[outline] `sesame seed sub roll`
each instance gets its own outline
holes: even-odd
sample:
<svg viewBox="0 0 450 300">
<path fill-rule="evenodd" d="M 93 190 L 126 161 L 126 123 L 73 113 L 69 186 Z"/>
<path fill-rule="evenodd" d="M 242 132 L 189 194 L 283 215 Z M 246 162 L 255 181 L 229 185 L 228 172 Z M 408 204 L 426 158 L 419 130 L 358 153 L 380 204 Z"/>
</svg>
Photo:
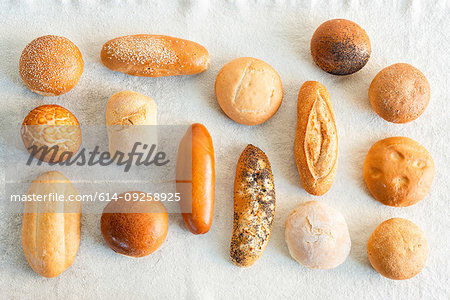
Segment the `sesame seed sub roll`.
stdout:
<svg viewBox="0 0 450 300">
<path fill-rule="evenodd" d="M 271 234 L 273 221 L 275 212 L 275 205 L 276 199 L 274 182 L 270 164 L 268 159 L 264 152 L 258 148 L 252 145 L 248 145 L 242 153 L 239 159 L 236 172 L 234 191 L 234 218 L 233 231 L 230 249 L 230 256 L 233 263 L 238 266 L 243 267 L 248 267 L 254 264 L 258 258 L 262 255 L 268 243 Z"/>
<path fill-rule="evenodd" d="M 101 53 L 101 59 L 103 64 L 109 69 L 135 76 L 152 77 L 174 76 L 181 75 L 191 75 L 203 72 L 209 68 L 210 62 L 209 54 L 205 47 L 197 43 L 190 41 L 172 37 L 160 35 L 140 34 L 120 37 L 110 40 L 104 44 Z"/>
</svg>

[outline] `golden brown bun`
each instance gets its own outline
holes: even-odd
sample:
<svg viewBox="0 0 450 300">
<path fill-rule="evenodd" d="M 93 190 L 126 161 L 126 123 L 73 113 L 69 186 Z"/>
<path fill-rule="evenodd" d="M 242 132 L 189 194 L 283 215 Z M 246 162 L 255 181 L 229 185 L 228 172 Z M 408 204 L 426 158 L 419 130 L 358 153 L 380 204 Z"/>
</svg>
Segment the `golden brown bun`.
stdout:
<svg viewBox="0 0 450 300">
<path fill-rule="evenodd" d="M 270 164 L 265 153 L 258 148 L 252 145 L 248 145 L 241 154 L 237 165 L 234 189 L 234 217 L 233 230 L 230 249 L 230 256 L 233 263 L 241 267 L 248 267 L 255 263 L 258 258 L 262 255 L 268 243 L 270 238 L 275 211 L 275 205 L 276 199 L 274 182 Z"/>
<path fill-rule="evenodd" d="M 430 86 L 428 81 L 421 71 L 411 65 L 404 63 L 398 63 L 385 68 L 378 73 L 373 80 L 369 88 L 369 97 L 371 105 L 377 114 L 387 121 L 395 123 L 406 123 L 416 119 L 425 111 L 430 99 Z"/>
<path fill-rule="evenodd" d="M 433 180 L 434 174 L 434 162 L 429 152 L 421 145 L 412 139 L 405 137 L 391 137 L 379 141 L 373 145 L 369 151 L 364 163 L 363 172 L 364 179 L 369 190 L 373 197 L 385 205 L 403 207 L 413 205 L 425 197 L 429 190 Z"/>
<path fill-rule="evenodd" d="M 34 195 L 48 196 L 54 193 L 64 196 L 64 199 L 69 201 L 37 201 L 29 201 L 25 202 L 22 228 L 22 246 L 26 259 L 34 271 L 40 275 L 46 277 L 56 277 L 71 266 L 76 256 L 80 241 L 81 231 L 81 203 L 78 201 L 70 201 L 69 197 L 78 195 L 71 182 L 62 174 L 55 171 L 50 171 L 42 174 L 32 182 L 27 195 L 31 196 Z"/>
<path fill-rule="evenodd" d="M 78 121 L 74 115 L 66 109 L 58 105 L 42 105 L 29 112 L 22 123 L 21 134 L 24 145 L 28 152 L 34 155 L 36 158 L 46 162 L 62 162 L 72 157 L 68 154 L 71 153 L 73 157 L 80 148 L 82 138 L 81 131 Z M 58 146 L 58 151 L 55 151 L 55 156 L 52 158 L 54 151 L 48 151 L 41 159 L 44 149 L 37 152 L 43 146 L 51 147 Z M 33 150 L 33 146 L 38 147 Z M 64 152 L 69 152 L 69 153 L 63 154 Z"/>
<path fill-rule="evenodd" d="M 376 271 L 387 278 L 395 280 L 403 280 L 411 278 L 421 272 L 425 265 L 428 257 L 428 244 L 424 233 L 417 225 L 410 221 L 402 218 L 392 218 L 381 223 L 375 230 L 370 237 L 368 243 L 368 256 L 371 264 Z"/>
<path fill-rule="evenodd" d="M 112 70 L 135 76 L 155 77 L 197 74 L 206 71 L 209 67 L 210 63 L 209 54 L 205 47 L 197 43 L 190 41 L 172 37 L 160 35 L 140 34 L 120 37 L 116 38 L 105 43 L 101 51 L 101 62 L 108 68 Z"/>
<path fill-rule="evenodd" d="M 129 192 L 119 195 L 117 201 L 113 200 L 105 207 L 101 219 L 101 230 L 104 238 L 111 249 L 120 254 L 135 257 L 141 257 L 149 255 L 158 249 L 163 243 L 167 235 L 169 226 L 167 210 L 161 202 L 154 200 L 141 192 Z"/>
<path fill-rule="evenodd" d="M 368 61 L 371 53 L 371 46 L 369 38 L 366 32 L 357 24 L 351 21 L 343 19 L 335 19 L 324 22 L 316 29 L 311 40 L 311 53 L 314 61 L 320 68 L 329 73 L 336 75 L 346 75 L 354 73 L 358 71 L 364 67 Z"/>
<path fill-rule="evenodd" d="M 68 39 L 63 37 L 51 35 L 47 35 L 38 38 L 29 43 L 24 49 L 20 58 L 19 67 L 20 75 L 28 88 L 34 92 L 44 96 L 55 96 L 63 94 L 72 89 L 78 82 L 83 72 L 84 64 L 81 53 L 75 44 Z"/>
<path fill-rule="evenodd" d="M 336 174 L 338 150 L 338 141 L 337 132 L 334 115 L 329 94 L 325 87 L 320 82 L 308 81 L 302 85 L 298 95 L 297 116 L 297 127 L 294 145 L 294 155 L 301 181 L 303 186 L 307 192 L 313 195 L 322 195 L 330 189 L 333 183 Z"/>
<path fill-rule="evenodd" d="M 215 84 L 215 92 L 219 105 L 227 116 L 238 123 L 246 125 L 258 125 L 270 119 L 277 111 L 281 104 L 283 95 L 283 90 L 280 77 L 276 71 L 268 64 L 263 61 L 253 58 L 247 57 L 243 57 L 234 60 L 226 64 L 218 73 Z"/>
</svg>

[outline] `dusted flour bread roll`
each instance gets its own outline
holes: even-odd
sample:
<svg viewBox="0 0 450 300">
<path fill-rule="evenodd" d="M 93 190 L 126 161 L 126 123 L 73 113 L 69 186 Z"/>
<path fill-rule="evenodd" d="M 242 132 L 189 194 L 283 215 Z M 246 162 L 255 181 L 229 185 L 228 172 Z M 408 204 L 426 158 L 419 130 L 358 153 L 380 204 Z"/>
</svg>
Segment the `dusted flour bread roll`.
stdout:
<svg viewBox="0 0 450 300">
<path fill-rule="evenodd" d="M 19 63 L 19 69 L 20 75 L 28 88 L 34 92 L 44 96 L 55 96 L 63 94 L 72 89 L 78 82 L 83 72 L 84 64 L 81 53 L 75 44 L 66 38 L 52 35 L 48 35 L 37 38 L 28 44 L 23 51 Z"/>
<path fill-rule="evenodd" d="M 363 171 L 363 177 L 368 188 L 373 197 L 385 205 L 403 207 L 412 205 L 423 199 L 430 189 L 434 175 L 434 162 L 429 152 L 421 145 L 417 142 L 407 137 L 391 137 L 382 140 L 374 144 L 369 151 L 364 162 Z"/>
<path fill-rule="evenodd" d="M 368 244 L 368 255 L 370 262 L 374 269 L 382 275 L 390 279 L 397 280 L 403 280 L 411 278 L 421 272 L 425 265 L 428 257 L 428 244 L 424 232 L 415 224 L 407 219 L 399 218 L 392 218 L 380 224 L 372 234 L 369 239 Z"/>
<path fill-rule="evenodd" d="M 291 256 L 301 264 L 309 268 L 318 269 L 331 269 L 336 267 L 343 263 L 349 254 L 351 246 L 351 241 L 346 222 L 341 213 L 330 207 L 322 203 L 316 201 L 312 201 L 303 204 L 292 212 L 289 216 L 286 222 L 285 237 Z"/>
<path fill-rule="evenodd" d="M 23 121 L 21 129 L 21 135 L 25 148 L 38 159 L 47 162 L 62 162 L 72 157 L 80 148 L 82 138 L 80 125 L 77 119 L 69 110 L 57 105 L 42 105 L 31 110 Z M 50 148 L 56 146 L 54 150 Z"/>
<path fill-rule="evenodd" d="M 140 34 L 120 37 L 111 40 L 104 44 L 101 53 L 101 59 L 103 64 L 111 70 L 125 73 L 129 75 L 151 77 L 155 77 L 198 74 L 205 71 L 209 68 L 210 62 L 209 54 L 206 48 L 197 43 L 190 41 L 172 37 L 160 35 Z"/>
<path fill-rule="evenodd" d="M 227 116 L 238 123 L 246 125 L 258 125 L 270 119 L 277 111 L 281 105 L 283 94 L 283 90 L 280 77 L 276 71 L 268 64 L 263 61 L 253 58 L 247 57 L 243 57 L 234 60 L 226 64 L 220 71 L 217 76 L 215 84 L 215 92 L 219 105 Z"/>
<path fill-rule="evenodd" d="M 29 197 L 35 197 L 35 201 L 29 201 L 25 202 L 22 228 L 22 247 L 26 258 L 32 269 L 41 276 L 48 277 L 56 277 L 72 265 L 76 256 L 80 241 L 81 231 L 81 202 L 69 199 L 78 195 L 72 183 L 62 174 L 55 171 L 50 171 L 42 174 L 32 182 L 27 195 Z M 63 196 L 64 201 L 52 201 L 48 196 L 54 195 Z M 43 198 L 39 201 L 38 197 L 47 197 Z"/>
<path fill-rule="evenodd" d="M 162 203 L 153 199 L 143 192 L 128 192 L 119 195 L 117 200 L 109 202 L 104 209 L 101 219 L 101 231 L 105 240 L 111 249 L 120 254 L 133 257 L 141 257 L 146 256 L 156 251 L 164 242 L 168 232 L 168 228 L 169 224 L 167 211 Z"/>
<path fill-rule="evenodd" d="M 142 150 L 142 145 L 148 145 L 147 152 L 150 146 L 157 143 L 157 133 L 156 126 L 151 125 L 157 125 L 157 105 L 153 99 L 133 91 L 123 91 L 112 95 L 107 104 L 106 113 L 106 121 L 109 140 L 109 150 L 112 157 L 119 158 L 121 152 L 125 155 L 125 161 L 137 142 L 142 143 L 141 147 L 136 148 Z"/>
<path fill-rule="evenodd" d="M 334 114 L 329 94 L 326 88 L 321 83 L 313 81 L 307 81 L 302 86 L 298 94 L 297 111 L 297 123 L 296 134 L 294 144 L 294 155 L 301 182 L 305 190 L 312 195 L 322 195 L 330 189 L 333 183 L 335 176 L 337 167 L 338 145 L 338 138 Z"/>
<path fill-rule="evenodd" d="M 373 80 L 369 88 L 369 97 L 371 105 L 377 114 L 387 121 L 395 123 L 406 123 L 416 119 L 425 111 L 430 99 L 430 86 L 427 79 L 420 70 L 406 63 L 398 63 L 385 68 L 378 73 Z"/>
</svg>

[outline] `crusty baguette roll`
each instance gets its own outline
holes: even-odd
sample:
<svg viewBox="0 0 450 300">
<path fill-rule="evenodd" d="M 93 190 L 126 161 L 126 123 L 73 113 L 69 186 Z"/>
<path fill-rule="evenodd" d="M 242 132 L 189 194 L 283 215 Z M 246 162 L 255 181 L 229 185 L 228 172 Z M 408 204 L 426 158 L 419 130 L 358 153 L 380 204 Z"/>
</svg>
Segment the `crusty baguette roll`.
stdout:
<svg viewBox="0 0 450 300">
<path fill-rule="evenodd" d="M 180 193 L 180 208 L 185 224 L 190 231 L 195 234 L 203 234 L 208 232 L 211 226 L 213 218 L 215 194 L 215 169 L 214 150 L 211 136 L 205 126 L 196 122 L 190 126 L 180 143 L 177 156 L 176 175 L 176 188 L 178 193 Z"/>
<path fill-rule="evenodd" d="M 241 267 L 248 267 L 255 263 L 258 258 L 262 255 L 268 243 L 271 234 L 273 221 L 275 212 L 275 205 L 276 199 L 274 182 L 270 164 L 268 159 L 264 152 L 252 145 L 248 145 L 242 153 L 240 157 L 237 165 L 234 190 L 234 218 L 233 231 L 230 249 L 230 257 L 234 264 Z"/>
<path fill-rule="evenodd" d="M 313 195 L 322 195 L 329 190 L 334 180 L 337 166 L 338 146 L 338 140 L 334 114 L 331 103 L 329 93 L 321 83 L 313 81 L 307 81 L 302 86 L 298 95 L 297 118 L 297 126 L 294 147 L 294 155 L 301 181 L 304 188 L 307 192 Z"/>
<path fill-rule="evenodd" d="M 72 265 L 74 260 L 79 246 L 81 233 L 81 203 L 78 201 L 70 201 L 69 196 L 73 197 L 78 194 L 71 182 L 62 174 L 55 171 L 50 171 L 42 174 L 32 182 L 28 192 L 28 197 L 42 197 L 52 195 L 64 195 L 64 201 L 53 201 L 49 200 L 45 201 L 29 201 L 25 202 L 22 228 L 22 247 L 26 258 L 32 269 L 41 276 L 48 277 L 56 277 Z"/>
<path fill-rule="evenodd" d="M 172 37 L 160 35 L 140 34 L 119 37 L 109 41 L 104 44 L 101 52 L 101 60 L 104 65 L 111 70 L 125 73 L 129 75 L 148 77 L 156 77 L 197 74 L 206 71 L 209 67 L 210 63 L 209 54 L 206 48 L 197 43 L 190 41 Z"/>
<path fill-rule="evenodd" d="M 157 106 L 155 101 L 151 98 L 136 92 L 130 91 L 122 91 L 111 96 L 107 104 L 106 113 L 106 122 L 109 141 L 109 150 L 112 157 L 116 156 L 116 161 L 119 157 L 117 152 L 124 153 L 126 161 L 128 153 L 130 153 L 137 142 L 143 143 L 137 150 L 142 151 L 142 145 L 147 143 L 149 149 L 151 145 L 157 143 L 157 135 L 156 126 L 151 125 L 157 125 Z"/>
</svg>

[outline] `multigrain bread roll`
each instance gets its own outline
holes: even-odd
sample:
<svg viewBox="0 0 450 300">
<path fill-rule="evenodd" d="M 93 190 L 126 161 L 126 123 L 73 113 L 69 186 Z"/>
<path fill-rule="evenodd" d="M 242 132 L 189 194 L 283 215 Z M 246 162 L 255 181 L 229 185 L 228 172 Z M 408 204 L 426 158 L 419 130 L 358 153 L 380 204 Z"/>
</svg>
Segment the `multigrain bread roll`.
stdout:
<svg viewBox="0 0 450 300">
<path fill-rule="evenodd" d="M 370 237 L 368 243 L 368 256 L 371 264 L 376 271 L 387 278 L 395 280 L 403 280 L 411 278 L 421 272 L 425 265 L 428 257 L 428 244 L 424 232 L 415 224 L 407 219 L 399 218 L 392 218 L 381 223 L 375 230 Z"/>
<path fill-rule="evenodd" d="M 421 145 L 417 142 L 407 137 L 390 137 L 377 142 L 371 148 L 368 153 L 364 162 L 363 171 L 363 177 L 368 188 L 373 197 L 385 205 L 400 207 L 410 206 L 418 202 L 424 198 L 430 189 L 434 175 L 434 162 L 429 152 Z"/>
<path fill-rule="evenodd" d="M 209 68 L 210 62 L 209 54 L 206 48 L 197 43 L 190 41 L 172 37 L 160 35 L 140 34 L 120 37 L 116 38 L 105 43 L 101 51 L 101 62 L 108 68 L 112 70 L 135 76 L 155 77 L 198 74 L 205 71 Z"/>
<path fill-rule="evenodd" d="M 267 63 L 258 59 L 249 57 L 243 57 L 234 60 L 226 64 L 218 73 L 215 84 L 215 91 L 218 102 L 225 114 L 231 119 L 238 123 L 246 125 L 258 125 L 270 119 L 277 111 L 281 105 L 283 94 L 283 90 L 281 80 L 277 72 Z"/>
<path fill-rule="evenodd" d="M 164 205 L 159 201 L 154 200 L 146 193 L 134 191 L 120 194 L 117 200 L 109 202 L 104 209 L 101 219 L 101 231 L 104 238 L 109 247 L 117 253 L 127 256 L 136 257 L 144 257 L 154 252 L 162 245 L 166 238 L 169 224 L 167 211 Z"/>
<path fill-rule="evenodd" d="M 75 44 L 68 39 L 63 37 L 51 35 L 47 35 L 38 38 L 29 43 L 22 52 L 19 63 L 19 69 L 20 75 L 27 86 L 30 90 L 43 96 L 55 96 L 63 94 L 72 89 L 78 82 L 83 72 L 84 64 L 81 53 Z"/>
<path fill-rule="evenodd" d="M 330 189 L 333 183 L 336 174 L 338 150 L 338 141 L 337 132 L 334 115 L 329 94 L 325 87 L 320 82 L 308 81 L 302 85 L 298 95 L 297 116 L 297 126 L 294 147 L 294 156 L 302 184 L 306 191 L 313 195 L 322 195 Z"/>
<path fill-rule="evenodd" d="M 267 245 L 270 238 L 275 211 L 275 205 L 276 199 L 274 182 L 270 164 L 268 159 L 264 152 L 252 145 L 248 145 L 241 154 L 237 165 L 234 189 L 234 216 L 233 231 L 230 249 L 230 257 L 234 264 L 241 267 L 248 267 L 255 263 L 258 258 L 262 255 Z"/>
<path fill-rule="evenodd" d="M 212 139 L 208 131 L 204 125 L 196 123 L 191 125 L 182 139 L 179 146 L 177 155 L 176 176 L 176 189 L 180 196 L 180 208 L 185 224 L 190 231 L 195 234 L 204 234 L 208 232 L 211 226 L 213 218 L 215 194 L 215 164 L 214 151 Z"/>
<path fill-rule="evenodd" d="M 111 96 L 107 104 L 106 113 L 106 122 L 109 141 L 109 149 L 111 156 L 118 160 L 122 152 L 127 160 L 127 154 L 131 152 L 136 143 L 142 143 L 137 149 L 142 152 L 144 143 L 149 146 L 145 148 L 148 151 L 152 145 L 157 145 L 157 132 L 156 128 L 157 122 L 157 106 L 155 101 L 151 98 L 132 91 L 122 91 Z"/>
<path fill-rule="evenodd" d="M 430 86 L 428 80 L 420 70 L 406 63 L 397 63 L 382 69 L 374 78 L 369 88 L 369 97 L 371 105 L 377 114 L 387 121 L 395 123 L 405 123 L 410 122 L 418 118 L 425 111 L 430 99 Z"/>
<path fill-rule="evenodd" d="M 315 201 L 311 201 L 301 205 L 291 213 L 286 221 L 285 237 L 288 248 L 291 255 L 297 262 L 309 268 L 318 269 L 331 269 L 336 267 L 343 263 L 349 255 L 351 246 L 351 242 L 347 224 L 342 214 L 336 210 L 322 203 Z"/>
<path fill-rule="evenodd" d="M 35 197 L 35 201 L 29 201 L 25 202 L 22 228 L 22 247 L 26 258 L 32 269 L 41 276 L 48 277 L 56 277 L 72 265 L 74 260 L 79 246 L 81 233 L 81 202 L 72 200 L 68 197 L 74 197 L 78 195 L 72 183 L 62 174 L 55 171 L 50 171 L 42 174 L 32 182 L 27 195 L 29 197 Z M 52 195 L 64 196 L 64 201 L 53 201 L 48 197 Z M 40 202 L 38 197 L 42 197 Z"/>
</svg>

